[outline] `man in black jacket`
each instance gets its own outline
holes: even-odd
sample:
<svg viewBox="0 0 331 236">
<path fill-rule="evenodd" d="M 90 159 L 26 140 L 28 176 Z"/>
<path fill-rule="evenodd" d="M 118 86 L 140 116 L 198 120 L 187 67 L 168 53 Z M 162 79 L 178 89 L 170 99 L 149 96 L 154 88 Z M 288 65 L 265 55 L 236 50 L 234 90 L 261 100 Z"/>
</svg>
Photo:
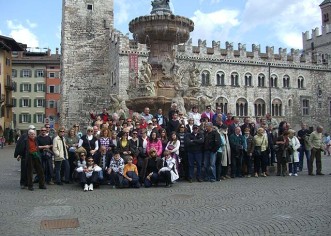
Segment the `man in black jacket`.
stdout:
<svg viewBox="0 0 331 236">
<path fill-rule="evenodd" d="M 194 173 L 194 162 L 196 162 L 197 169 L 196 174 L 196 178 L 198 182 L 202 182 L 201 177 L 201 168 L 203 153 L 204 140 L 204 136 L 203 134 L 199 132 L 199 128 L 196 124 L 193 127 L 193 132 L 191 133 L 187 133 L 185 137 L 185 145 L 187 152 L 188 157 L 189 175 L 189 182 L 192 182 L 192 180 Z"/>
<path fill-rule="evenodd" d="M 211 122 L 207 122 L 205 126 L 206 128 L 204 142 L 204 163 L 205 177 L 205 181 L 215 182 L 216 180 L 216 166 L 215 166 L 217 150 L 220 148 L 221 144 L 220 139 L 220 135 L 214 128 L 212 123 Z"/>
</svg>

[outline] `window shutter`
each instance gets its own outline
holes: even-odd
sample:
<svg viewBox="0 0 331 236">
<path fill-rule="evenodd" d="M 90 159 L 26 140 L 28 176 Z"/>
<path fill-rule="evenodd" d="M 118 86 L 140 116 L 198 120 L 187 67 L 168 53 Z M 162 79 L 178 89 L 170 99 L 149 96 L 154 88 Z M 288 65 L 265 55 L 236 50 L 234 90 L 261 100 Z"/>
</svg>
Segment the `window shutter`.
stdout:
<svg viewBox="0 0 331 236">
<path fill-rule="evenodd" d="M 28 99 L 28 106 L 31 107 L 31 99 Z"/>
<path fill-rule="evenodd" d="M 37 92 L 37 84 L 34 84 L 34 92 Z"/>
<path fill-rule="evenodd" d="M 29 77 L 32 77 L 32 72 L 33 71 L 29 70 Z"/>
<path fill-rule="evenodd" d="M 22 107 L 22 99 L 19 99 L 19 107 Z"/>
<path fill-rule="evenodd" d="M 23 84 L 20 84 L 20 92 L 23 92 Z"/>
<path fill-rule="evenodd" d="M 23 77 L 23 70 L 20 70 L 20 77 Z M 21 122 L 21 121 L 20 120 L 20 122 Z"/>
<path fill-rule="evenodd" d="M 12 101 L 13 103 L 13 107 L 17 107 L 16 106 L 17 101 L 16 98 L 13 98 Z"/>
<path fill-rule="evenodd" d="M 42 90 L 44 93 L 46 90 L 45 91 L 46 85 L 44 84 L 43 83 Z"/>
<path fill-rule="evenodd" d="M 37 77 L 37 74 L 38 70 L 35 70 L 34 73 L 34 77 Z"/>
<path fill-rule="evenodd" d="M 28 114 L 28 123 L 31 123 L 31 114 Z"/>
<path fill-rule="evenodd" d="M 22 123 L 22 116 L 23 115 L 19 114 L 19 123 Z"/>
<path fill-rule="evenodd" d="M 47 100 L 43 99 L 42 104 L 44 108 L 45 106 L 45 101 Z"/>
<path fill-rule="evenodd" d="M 34 107 L 37 107 L 37 99 L 34 99 Z"/>
<path fill-rule="evenodd" d="M 33 114 L 33 123 L 37 123 L 36 114 Z"/>
<path fill-rule="evenodd" d="M 46 108 L 49 108 L 49 101 L 47 101 L 46 104 Z"/>
<path fill-rule="evenodd" d="M 31 92 L 31 84 L 29 84 L 28 88 L 29 86 L 29 90 L 27 91 Z"/>
</svg>

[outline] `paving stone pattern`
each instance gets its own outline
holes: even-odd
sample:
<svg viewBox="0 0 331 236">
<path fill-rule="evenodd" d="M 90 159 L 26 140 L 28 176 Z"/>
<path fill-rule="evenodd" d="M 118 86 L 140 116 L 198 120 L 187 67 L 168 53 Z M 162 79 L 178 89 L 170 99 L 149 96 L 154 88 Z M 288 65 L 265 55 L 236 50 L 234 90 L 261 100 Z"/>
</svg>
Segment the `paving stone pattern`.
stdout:
<svg viewBox="0 0 331 236">
<path fill-rule="evenodd" d="M 49 186 L 47 190 L 40 190 L 36 183 L 34 192 L 19 189 L 19 164 L 13 157 L 14 146 L 6 146 L 0 153 L 2 168 L 0 182 L 0 225 L 1 235 L 173 235 L 324 235 L 331 235 L 331 175 L 319 176 L 308 176 L 306 168 L 296 177 L 280 177 L 272 176 L 264 178 L 240 178 L 212 183 L 193 183 L 181 182 L 176 184 L 171 188 L 112 189 L 108 186 L 104 186 L 91 192 L 84 192 L 75 184 L 60 186 L 55 185 Z M 78 218 L 79 224 L 78 228 L 48 229 L 42 227 L 41 222 L 47 220 L 60 220 Z M 331 157 L 323 156 L 323 170 L 326 175 L 331 171 Z"/>
</svg>

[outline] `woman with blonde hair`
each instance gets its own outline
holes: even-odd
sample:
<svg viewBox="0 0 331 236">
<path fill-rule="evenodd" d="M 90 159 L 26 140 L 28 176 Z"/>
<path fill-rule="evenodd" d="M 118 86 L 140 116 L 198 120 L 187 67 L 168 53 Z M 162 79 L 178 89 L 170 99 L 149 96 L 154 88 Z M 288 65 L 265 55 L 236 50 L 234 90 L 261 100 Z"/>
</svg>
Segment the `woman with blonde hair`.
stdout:
<svg viewBox="0 0 331 236">
<path fill-rule="evenodd" d="M 254 137 L 254 167 L 255 177 L 259 177 L 260 168 L 261 170 L 261 176 L 263 177 L 267 177 L 266 172 L 268 156 L 268 151 L 267 153 L 268 145 L 268 139 L 263 128 L 258 128 L 257 133 Z"/>
</svg>

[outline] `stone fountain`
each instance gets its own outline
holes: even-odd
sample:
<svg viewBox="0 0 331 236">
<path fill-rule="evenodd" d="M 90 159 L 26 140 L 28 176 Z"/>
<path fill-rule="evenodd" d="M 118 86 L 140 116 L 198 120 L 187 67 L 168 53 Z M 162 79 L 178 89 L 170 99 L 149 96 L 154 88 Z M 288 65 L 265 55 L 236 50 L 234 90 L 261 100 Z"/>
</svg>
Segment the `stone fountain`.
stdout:
<svg viewBox="0 0 331 236">
<path fill-rule="evenodd" d="M 131 84 L 127 91 L 130 99 L 125 102 L 129 109 L 142 111 L 145 106 L 149 106 L 152 112 L 161 107 L 165 112 L 169 109 L 172 102 L 177 102 L 184 110 L 184 90 L 181 81 L 182 79 L 179 74 L 179 66 L 175 60 L 176 52 L 174 46 L 188 41 L 190 34 L 194 29 L 194 22 L 187 18 L 180 16 L 173 15 L 169 5 L 169 0 L 154 0 L 152 3 L 152 10 L 150 15 L 142 16 L 136 18 L 129 23 L 129 29 L 133 36 L 134 40 L 142 44 L 146 44 L 150 51 L 148 61 L 144 61 L 139 70 L 140 73 L 135 84 Z"/>
</svg>

